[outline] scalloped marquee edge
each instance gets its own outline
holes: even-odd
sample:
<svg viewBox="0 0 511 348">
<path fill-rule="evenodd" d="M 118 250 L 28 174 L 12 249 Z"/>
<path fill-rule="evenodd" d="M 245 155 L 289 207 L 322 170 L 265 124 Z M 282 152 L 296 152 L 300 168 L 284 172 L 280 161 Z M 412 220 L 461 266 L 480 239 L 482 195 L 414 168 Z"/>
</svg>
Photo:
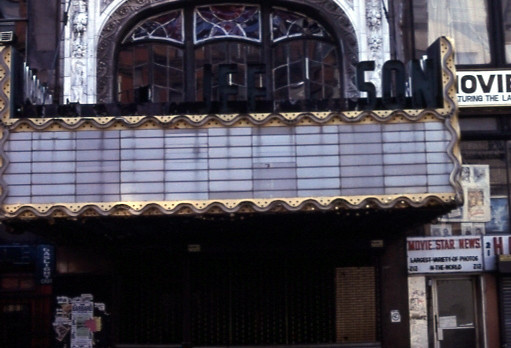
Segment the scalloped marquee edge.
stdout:
<svg viewBox="0 0 511 348">
<path fill-rule="evenodd" d="M 208 200 L 186 201 L 138 202 L 73 203 L 65 204 L 7 204 L 2 206 L 4 213 L 3 218 L 67 217 L 108 216 L 138 216 L 175 214 L 180 215 L 230 213 L 273 212 L 282 211 L 296 212 L 305 211 L 329 211 L 359 209 L 382 209 L 433 206 L 457 203 L 456 193 L 439 193 L 437 194 L 390 195 L 364 196 L 311 197 L 303 198 L 242 199 L 238 200 Z"/>
<path fill-rule="evenodd" d="M 366 111 L 326 112 L 273 113 L 257 114 L 224 114 L 190 115 L 144 116 L 94 117 L 54 118 L 29 118 L 4 120 L 4 125 L 17 132 L 35 130 L 54 130 L 85 130 L 123 128 L 131 129 L 153 127 L 158 128 L 169 127 L 184 128 L 191 127 L 195 128 L 222 127 L 289 125 L 324 124 L 339 122 L 354 123 L 373 122 L 377 123 L 392 122 L 415 122 L 445 119 L 452 114 L 452 110 L 436 109 L 424 109 L 419 112 L 412 110 Z"/>
</svg>

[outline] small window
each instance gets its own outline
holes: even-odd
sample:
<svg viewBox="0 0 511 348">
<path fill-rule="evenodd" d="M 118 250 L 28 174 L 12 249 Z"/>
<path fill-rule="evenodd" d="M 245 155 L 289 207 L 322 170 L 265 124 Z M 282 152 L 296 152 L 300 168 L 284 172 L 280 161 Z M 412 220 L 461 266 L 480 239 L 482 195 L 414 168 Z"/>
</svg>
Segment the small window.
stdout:
<svg viewBox="0 0 511 348">
<path fill-rule="evenodd" d="M 415 38 L 415 42 L 418 58 L 425 54 L 427 47 L 433 43 L 439 36 L 448 36 L 454 39 L 456 50 L 456 64 L 466 65 L 479 64 L 488 64 L 491 62 L 488 27 L 488 4 L 486 0 L 414 0 L 413 3 Z"/>
<path fill-rule="evenodd" d="M 504 33 L 505 55 L 506 63 L 511 63 L 511 0 L 501 0 L 502 2 L 503 29 Z"/>
</svg>

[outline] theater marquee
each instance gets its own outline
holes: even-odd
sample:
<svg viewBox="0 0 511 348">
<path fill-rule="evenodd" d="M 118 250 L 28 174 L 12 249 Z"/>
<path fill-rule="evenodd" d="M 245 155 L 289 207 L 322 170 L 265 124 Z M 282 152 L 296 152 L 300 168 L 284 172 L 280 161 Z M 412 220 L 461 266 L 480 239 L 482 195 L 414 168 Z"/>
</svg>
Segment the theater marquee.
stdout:
<svg viewBox="0 0 511 348">
<path fill-rule="evenodd" d="M 452 46 L 447 39 L 441 37 L 429 51 L 429 59 L 422 64 L 411 62 L 412 98 L 404 96 L 404 64 L 394 61 L 385 65 L 381 98 L 374 95 L 375 86 L 365 80 L 364 73 L 372 69 L 372 64 L 364 62 L 358 65 L 358 86 L 361 92 L 361 102 L 355 110 L 304 111 L 287 113 L 176 114 L 156 116 L 137 116 L 26 118 L 9 118 L 9 94 L 1 94 L 0 112 L 3 122 L 3 136 L 0 144 L 1 208 L 4 218 L 64 217 L 122 215 L 227 213 L 283 211 L 389 209 L 405 207 L 454 206 L 462 202 L 462 191 L 458 179 L 461 168 L 455 84 L 455 72 Z M 4 48 L 0 53 L 4 91 L 9 87 L 9 52 Z M 427 105 L 416 110 L 412 105 Z"/>
</svg>

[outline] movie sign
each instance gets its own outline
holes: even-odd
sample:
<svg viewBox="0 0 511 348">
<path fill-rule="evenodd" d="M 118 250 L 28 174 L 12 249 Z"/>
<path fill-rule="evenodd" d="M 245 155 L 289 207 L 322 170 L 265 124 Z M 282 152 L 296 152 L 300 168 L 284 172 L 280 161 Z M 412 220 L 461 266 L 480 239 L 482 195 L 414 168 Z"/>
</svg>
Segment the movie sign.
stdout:
<svg viewBox="0 0 511 348">
<path fill-rule="evenodd" d="M 457 92 L 458 105 L 461 107 L 477 107 L 500 106 L 508 106 L 511 102 L 511 70 L 498 70 L 494 71 L 488 70 L 480 70 L 476 71 L 457 71 Z"/>
<path fill-rule="evenodd" d="M 408 274 L 436 273 L 469 272 L 481 272 L 483 269 L 482 244 L 481 237 L 455 236 L 457 237 L 413 237 L 407 238 L 407 250 Z"/>
</svg>

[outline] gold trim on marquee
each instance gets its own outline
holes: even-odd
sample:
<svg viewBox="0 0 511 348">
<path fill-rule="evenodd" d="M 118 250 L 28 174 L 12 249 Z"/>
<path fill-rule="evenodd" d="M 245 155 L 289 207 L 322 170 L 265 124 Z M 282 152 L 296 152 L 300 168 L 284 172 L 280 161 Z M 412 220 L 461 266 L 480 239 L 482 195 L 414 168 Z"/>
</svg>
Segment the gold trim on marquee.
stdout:
<svg viewBox="0 0 511 348">
<path fill-rule="evenodd" d="M 270 212 L 287 211 L 291 212 L 304 211 L 329 211 L 350 210 L 393 209 L 428 207 L 436 207 L 447 204 L 454 205 L 456 201 L 456 195 L 452 193 L 441 193 L 437 194 L 360 196 L 328 197 L 284 198 L 224 200 L 171 201 L 149 202 L 115 202 L 93 203 L 43 204 L 10 204 L 2 206 L 5 218 L 68 217 L 121 216 L 176 215 L 201 214 L 238 213 Z"/>
</svg>

